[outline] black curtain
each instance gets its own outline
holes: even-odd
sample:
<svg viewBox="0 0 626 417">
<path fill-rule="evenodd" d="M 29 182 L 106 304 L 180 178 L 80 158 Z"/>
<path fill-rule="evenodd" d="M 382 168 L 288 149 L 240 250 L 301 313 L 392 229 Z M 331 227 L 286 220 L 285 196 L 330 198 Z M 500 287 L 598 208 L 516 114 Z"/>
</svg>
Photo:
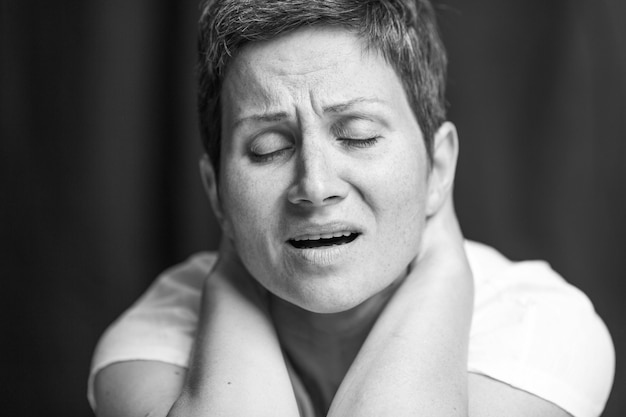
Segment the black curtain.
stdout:
<svg viewBox="0 0 626 417">
<path fill-rule="evenodd" d="M 90 355 L 102 330 L 145 289 L 160 271 L 196 251 L 216 248 L 218 233 L 198 177 L 197 162 L 201 152 L 195 109 L 194 71 L 197 1 L 135 0 L 40 2 L 0 0 L 0 301 L 3 323 L 0 388 L 3 410 L 21 415 L 90 416 L 85 393 Z M 626 410 L 624 369 L 619 360 L 626 347 L 622 251 L 626 249 L 626 2 L 619 0 L 473 0 L 438 0 L 443 35 L 450 53 L 449 94 L 450 116 L 460 131 L 461 150 L 456 189 L 457 207 L 466 236 L 492 244 L 514 259 L 543 258 L 589 295 L 612 332 L 618 355 L 616 382 L 605 416 L 621 417 Z"/>
</svg>

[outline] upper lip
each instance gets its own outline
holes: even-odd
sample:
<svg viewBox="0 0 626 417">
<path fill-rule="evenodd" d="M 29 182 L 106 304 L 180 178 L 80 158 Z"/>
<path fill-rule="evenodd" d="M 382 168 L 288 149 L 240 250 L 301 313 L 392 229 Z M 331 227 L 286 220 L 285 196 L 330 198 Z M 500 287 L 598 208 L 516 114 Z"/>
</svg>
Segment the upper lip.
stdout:
<svg viewBox="0 0 626 417">
<path fill-rule="evenodd" d="M 317 240 L 321 238 L 329 238 L 335 236 L 348 235 L 354 233 L 362 233 L 362 228 L 349 222 L 329 222 L 327 223 L 307 223 L 291 228 L 289 235 L 288 241 L 293 240 Z"/>
</svg>

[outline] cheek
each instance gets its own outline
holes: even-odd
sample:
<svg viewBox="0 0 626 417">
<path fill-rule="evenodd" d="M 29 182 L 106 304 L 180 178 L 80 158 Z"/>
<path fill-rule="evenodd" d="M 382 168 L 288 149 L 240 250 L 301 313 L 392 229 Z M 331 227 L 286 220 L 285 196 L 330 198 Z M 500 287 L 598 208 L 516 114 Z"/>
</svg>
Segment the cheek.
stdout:
<svg viewBox="0 0 626 417">
<path fill-rule="evenodd" d="M 251 229 L 255 229 L 254 225 L 258 223 L 263 214 L 264 203 L 263 198 L 266 194 L 258 191 L 263 189 L 258 183 L 251 183 L 249 179 L 244 177 L 245 176 L 229 174 L 224 182 L 225 186 L 223 190 L 224 216 L 228 219 L 229 227 L 233 230 L 246 228 Z"/>
<path fill-rule="evenodd" d="M 225 172 L 223 184 L 223 200 L 224 232 L 228 233 L 244 262 L 249 267 L 252 260 L 266 257 L 267 244 L 271 231 L 276 230 L 276 217 L 271 214 L 276 212 L 278 199 L 275 194 L 276 189 L 259 178 L 248 175 L 244 172 L 233 170 Z"/>
<path fill-rule="evenodd" d="M 421 242 L 421 235 L 424 227 L 427 191 L 427 171 L 422 164 L 419 156 L 408 153 L 407 157 L 397 159 L 391 164 L 385 164 L 378 176 L 376 197 L 372 197 L 372 205 L 378 224 L 378 234 L 382 241 L 383 249 L 391 259 L 405 261 L 407 257 L 411 258 L 417 255 Z"/>
</svg>

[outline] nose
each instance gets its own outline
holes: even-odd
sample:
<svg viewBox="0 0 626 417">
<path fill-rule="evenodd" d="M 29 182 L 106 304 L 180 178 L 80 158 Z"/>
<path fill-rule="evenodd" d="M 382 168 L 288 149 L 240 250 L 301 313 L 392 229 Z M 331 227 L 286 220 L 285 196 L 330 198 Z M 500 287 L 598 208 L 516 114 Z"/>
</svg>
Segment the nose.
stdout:
<svg viewBox="0 0 626 417">
<path fill-rule="evenodd" d="M 295 180 L 288 192 L 288 199 L 293 204 L 305 207 L 321 207 L 338 203 L 348 195 L 349 186 L 341 177 L 341 161 L 335 153 L 331 145 L 327 144 L 304 143 L 299 150 L 297 158 L 297 170 Z"/>
</svg>

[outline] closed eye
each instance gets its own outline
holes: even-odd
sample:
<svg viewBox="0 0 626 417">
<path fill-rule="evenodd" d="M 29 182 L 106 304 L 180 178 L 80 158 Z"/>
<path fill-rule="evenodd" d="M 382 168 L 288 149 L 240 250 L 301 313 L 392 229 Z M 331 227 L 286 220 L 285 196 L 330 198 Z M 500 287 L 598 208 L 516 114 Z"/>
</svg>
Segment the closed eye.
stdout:
<svg viewBox="0 0 626 417">
<path fill-rule="evenodd" d="M 260 154 L 253 152 L 250 153 L 250 158 L 255 162 L 270 162 L 283 156 L 292 151 L 293 147 L 286 148 L 274 151 L 268 153 Z"/>
<path fill-rule="evenodd" d="M 345 147 L 352 148 L 367 148 L 372 146 L 376 144 L 379 140 L 381 136 L 374 136 L 376 137 L 364 138 L 338 138 L 338 140 L 342 142 Z"/>
<path fill-rule="evenodd" d="M 281 132 L 265 132 L 257 136 L 250 145 L 249 151 L 250 159 L 255 162 L 270 162 L 290 152 L 294 149 L 294 144 L 287 135 Z"/>
<path fill-rule="evenodd" d="M 342 145 L 349 149 L 359 149 L 368 148 L 374 146 L 381 138 L 377 131 L 377 126 L 369 119 L 360 117 L 350 116 L 338 121 L 332 126 L 331 131 Z"/>
</svg>

